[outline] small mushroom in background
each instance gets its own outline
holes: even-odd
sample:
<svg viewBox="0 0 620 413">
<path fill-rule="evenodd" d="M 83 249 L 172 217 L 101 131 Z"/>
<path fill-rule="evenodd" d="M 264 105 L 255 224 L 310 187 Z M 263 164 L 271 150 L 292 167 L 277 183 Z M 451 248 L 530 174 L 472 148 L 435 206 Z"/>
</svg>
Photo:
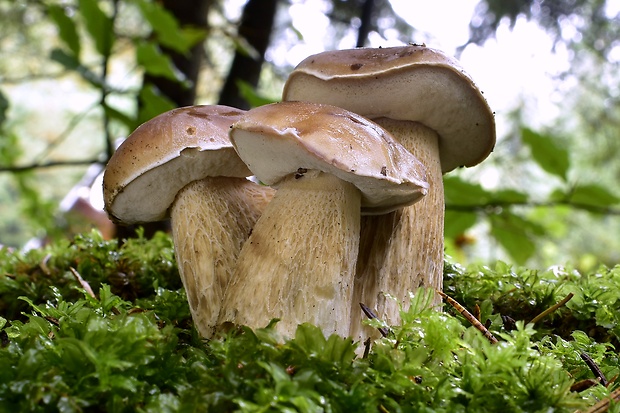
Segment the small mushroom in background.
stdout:
<svg viewBox="0 0 620 413">
<path fill-rule="evenodd" d="M 442 175 L 460 166 L 475 166 L 489 155 L 495 145 L 495 127 L 494 116 L 481 92 L 456 60 L 437 50 L 417 45 L 399 47 L 356 49 L 326 52 L 308 57 L 293 70 L 284 87 L 283 101 L 310 101 L 338 106 L 371 119 L 386 129 L 426 166 L 430 188 L 429 193 L 421 202 L 388 215 L 363 219 L 360 252 L 357 266 L 351 334 L 356 339 L 362 339 L 362 335 L 373 334 L 372 330 L 362 327 L 361 322 L 364 318 L 356 300 L 376 310 L 379 317 L 390 323 L 399 323 L 399 309 L 396 303 L 384 297 L 388 292 L 407 308 L 409 301 L 409 293 L 422 286 L 441 290 L 443 271 L 443 238 L 444 202 Z"/>
<path fill-rule="evenodd" d="M 266 326 L 273 318 L 281 319 L 275 328 L 286 337 L 293 336 L 299 323 L 309 322 L 319 326 L 326 335 L 334 333 L 348 337 L 349 331 L 354 271 L 358 250 L 361 213 L 382 214 L 418 201 L 428 189 L 423 165 L 391 137 L 383 128 L 360 116 L 333 106 L 299 102 L 284 102 L 259 107 L 248 111 L 231 129 L 230 138 L 240 157 L 261 182 L 277 187 L 277 192 L 254 227 L 239 256 L 236 269 L 225 293 L 218 325 L 241 324 L 254 328 Z"/>
<path fill-rule="evenodd" d="M 251 173 L 237 155 L 228 138 L 229 127 L 245 112 L 228 106 L 193 106 L 170 110 L 140 125 L 121 145 L 108 162 L 103 180 L 105 210 L 113 221 L 124 224 L 133 224 L 157 221 L 170 217 L 176 257 L 181 278 L 187 294 L 193 319 L 198 332 L 207 339 L 212 336 L 222 297 L 238 254 L 262 211 L 273 195 L 273 190 L 245 179 Z"/>
</svg>

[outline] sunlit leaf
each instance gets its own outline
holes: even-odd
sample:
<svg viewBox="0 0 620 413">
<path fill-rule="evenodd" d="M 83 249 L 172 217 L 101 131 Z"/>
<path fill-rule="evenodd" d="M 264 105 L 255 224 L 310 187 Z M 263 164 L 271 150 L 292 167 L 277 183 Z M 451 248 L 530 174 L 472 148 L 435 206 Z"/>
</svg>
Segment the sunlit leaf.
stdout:
<svg viewBox="0 0 620 413">
<path fill-rule="evenodd" d="M 142 42 L 136 46 L 136 54 L 138 63 L 143 66 L 146 72 L 155 76 L 160 76 L 176 82 L 181 82 L 185 77 L 174 65 L 170 57 L 162 52 L 160 48 L 153 42 Z"/>
<path fill-rule="evenodd" d="M 259 60 L 261 57 L 260 53 L 243 37 L 239 36 L 232 37 L 236 52 L 237 50 L 241 55 L 249 57 L 255 60 Z"/>
<path fill-rule="evenodd" d="M 294 25 L 292 25 L 288 28 L 296 35 L 296 37 L 298 41 L 302 41 L 304 37 L 301 31 L 297 29 Z"/>
<path fill-rule="evenodd" d="M 106 114 L 110 119 L 114 119 L 120 122 L 126 126 L 130 129 L 134 129 L 137 125 L 136 126 L 136 121 L 132 116 L 113 108 L 104 103 L 103 108 Z"/>
<path fill-rule="evenodd" d="M 105 14 L 103 10 L 99 6 L 99 2 L 94 0 L 79 0 L 79 8 L 77 9 L 84 20 L 86 30 L 94 41 L 96 49 L 102 56 L 109 56 L 111 51 L 114 40 L 113 22 L 111 18 Z"/>
<path fill-rule="evenodd" d="M 545 171 L 566 180 L 568 170 L 570 166 L 570 160 L 568 151 L 559 144 L 556 138 L 547 135 L 543 135 L 527 128 L 523 128 L 521 131 L 522 140 L 530 149 L 532 157 L 537 164 Z"/>
<path fill-rule="evenodd" d="M 156 88 L 151 85 L 146 85 L 140 92 L 139 96 L 141 103 L 140 110 L 137 121 L 138 123 L 142 123 L 162 113 L 175 108 L 177 106 L 169 99 L 160 93 Z"/>
<path fill-rule="evenodd" d="M 584 204 L 604 207 L 614 205 L 620 202 L 620 198 L 609 191 L 606 187 L 596 184 L 585 184 L 581 185 L 578 185 L 572 188 L 569 194 L 569 201 L 578 204 Z"/>
<path fill-rule="evenodd" d="M 200 28 L 194 27 L 185 27 L 180 30 L 181 35 L 185 40 L 185 44 L 190 47 L 190 48 L 204 40 L 205 40 L 208 34 L 208 31 Z"/>
<path fill-rule="evenodd" d="M 71 55 L 61 49 L 56 48 L 51 51 L 50 59 L 62 65 L 67 69 L 74 71 L 80 74 L 82 78 L 95 86 L 99 87 L 103 86 L 102 79 L 88 68 L 80 63 L 80 61 L 73 55 Z"/>
<path fill-rule="evenodd" d="M 272 99 L 261 95 L 256 92 L 255 88 L 246 82 L 239 80 L 236 83 L 239 90 L 240 95 L 246 100 L 251 107 L 256 107 L 276 102 L 278 99 Z"/>
<path fill-rule="evenodd" d="M 81 46 L 80 43 L 80 39 L 78 35 L 75 22 L 65 13 L 65 9 L 63 7 L 56 5 L 50 5 L 48 8 L 49 15 L 56 25 L 58 29 L 60 37 L 75 57 L 79 58 Z"/>
<path fill-rule="evenodd" d="M 166 47 L 183 54 L 188 52 L 192 46 L 205 38 L 206 34 L 206 30 L 191 28 L 181 28 L 173 14 L 167 10 L 159 3 L 141 0 L 137 2 L 144 17 L 148 21 L 156 36 L 157 42 Z"/>
</svg>

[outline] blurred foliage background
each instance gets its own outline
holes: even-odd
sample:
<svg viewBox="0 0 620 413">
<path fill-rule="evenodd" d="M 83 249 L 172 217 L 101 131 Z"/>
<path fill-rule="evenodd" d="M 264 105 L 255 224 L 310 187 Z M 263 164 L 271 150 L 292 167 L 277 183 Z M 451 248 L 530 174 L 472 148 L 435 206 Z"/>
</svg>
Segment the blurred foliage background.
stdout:
<svg viewBox="0 0 620 413">
<path fill-rule="evenodd" d="M 434 13 L 446 13 L 413 1 L 407 9 L 385 0 L 0 0 L 0 244 L 25 249 L 96 226 L 110 237 L 119 235 L 96 207 L 101 193 L 97 177 L 119 141 L 145 120 L 174 107 L 195 104 L 227 104 L 245 109 L 279 99 L 284 80 L 296 63 L 308 54 L 330 49 L 420 43 L 436 48 L 435 35 L 408 23 L 410 15 L 431 19 Z M 549 55 L 562 54 L 568 63 L 549 77 L 550 92 L 542 89 L 534 101 L 528 94 L 514 93 L 496 114 L 499 141 L 492 156 L 480 166 L 446 175 L 446 253 L 461 263 L 502 260 L 536 267 L 567 263 L 586 272 L 598 265 L 620 263 L 620 161 L 620 3 L 616 0 L 480 0 L 472 10 L 468 39 L 447 53 L 462 57 L 484 47 L 502 47 L 499 36 L 527 23 L 541 29 L 549 42 Z M 535 58 L 522 62 L 523 77 L 533 70 L 546 71 L 545 60 Z M 501 60 L 484 61 L 489 73 L 501 74 Z M 533 47 L 525 41 L 517 47 Z"/>
</svg>

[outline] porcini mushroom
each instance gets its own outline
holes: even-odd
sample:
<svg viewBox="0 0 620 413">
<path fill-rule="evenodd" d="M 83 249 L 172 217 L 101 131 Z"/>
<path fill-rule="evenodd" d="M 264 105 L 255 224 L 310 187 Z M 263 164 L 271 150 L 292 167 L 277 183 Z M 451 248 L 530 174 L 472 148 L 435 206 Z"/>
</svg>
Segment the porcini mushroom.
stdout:
<svg viewBox="0 0 620 413">
<path fill-rule="evenodd" d="M 261 328 L 274 318 L 281 318 L 276 328 L 284 336 L 292 337 L 299 323 L 309 322 L 319 326 L 325 334 L 349 335 L 349 329 L 354 270 L 358 251 L 360 213 L 384 213 L 419 200 L 427 190 L 424 168 L 420 162 L 392 138 L 383 128 L 360 116 L 332 106 L 299 102 L 285 102 L 258 107 L 249 111 L 231 128 L 231 140 L 240 157 L 261 182 L 277 187 L 277 192 L 257 223 L 239 255 L 236 269 L 226 291 L 218 324 L 242 324 Z"/>
<path fill-rule="evenodd" d="M 362 221 L 362 236 L 356 279 L 354 300 L 358 300 L 376 311 L 379 317 L 390 323 L 399 323 L 398 304 L 385 299 L 385 293 L 390 293 L 407 308 L 410 292 L 421 286 L 442 289 L 444 203 L 442 174 L 461 166 L 473 166 L 485 159 L 493 149 L 495 142 L 495 127 L 493 115 L 481 92 L 456 60 L 435 49 L 417 45 L 399 47 L 357 49 L 325 52 L 308 57 L 293 70 L 284 87 L 283 101 L 301 100 L 335 105 L 370 118 L 385 128 L 426 166 L 430 187 L 429 194 L 421 202 L 388 215 L 368 218 Z M 352 336 L 361 340 L 361 312 L 354 302 L 354 316 L 352 320 Z"/>
<path fill-rule="evenodd" d="M 228 106 L 192 106 L 171 110 L 140 125 L 121 145 L 111 158 L 106 168 L 103 185 L 105 208 L 112 220 L 118 223 L 132 224 L 156 221 L 170 217 L 176 257 L 181 278 L 187 294 L 193 319 L 198 332 L 207 339 L 212 336 L 222 296 L 238 254 L 265 205 L 272 196 L 273 190 L 245 179 L 251 173 L 237 155 L 228 138 L 229 127 L 245 112 Z"/>
</svg>

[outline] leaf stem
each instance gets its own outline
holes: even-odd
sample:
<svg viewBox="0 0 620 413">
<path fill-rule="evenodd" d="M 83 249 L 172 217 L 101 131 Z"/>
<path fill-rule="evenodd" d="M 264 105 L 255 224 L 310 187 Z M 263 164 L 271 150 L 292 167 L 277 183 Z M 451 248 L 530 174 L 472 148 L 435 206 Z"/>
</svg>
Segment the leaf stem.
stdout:
<svg viewBox="0 0 620 413">
<path fill-rule="evenodd" d="M 571 292 L 563 299 L 562 300 L 551 307 L 547 309 L 535 317 L 528 323 L 533 324 L 534 324 L 564 305 L 575 295 Z"/>
<path fill-rule="evenodd" d="M 610 405 L 610 403 L 613 399 L 614 404 L 620 400 L 620 388 L 615 390 L 610 394 L 609 398 L 604 399 L 599 402 L 586 411 L 586 413 L 599 413 L 608 412 Z"/>
</svg>

